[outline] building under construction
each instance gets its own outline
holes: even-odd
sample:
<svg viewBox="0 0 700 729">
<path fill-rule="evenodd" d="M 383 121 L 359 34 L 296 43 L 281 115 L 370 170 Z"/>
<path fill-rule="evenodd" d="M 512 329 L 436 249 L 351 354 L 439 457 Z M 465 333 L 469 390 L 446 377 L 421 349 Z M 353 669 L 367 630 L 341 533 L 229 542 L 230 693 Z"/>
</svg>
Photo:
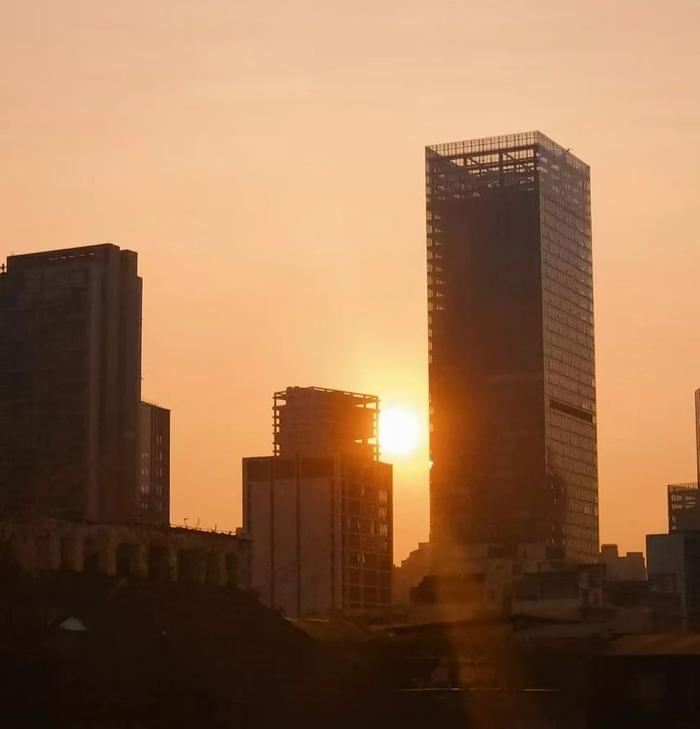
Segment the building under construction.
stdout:
<svg viewBox="0 0 700 729">
<path fill-rule="evenodd" d="M 598 553 L 598 503 L 589 166 L 539 132 L 434 145 L 426 148 L 427 258 L 431 432 L 431 541 L 451 549 L 467 549 L 473 543 L 500 544 L 512 549 L 521 544 L 545 544 L 554 554 L 592 561 Z"/>
<path fill-rule="evenodd" d="M 298 452 L 361 455 L 372 460 L 377 460 L 379 454 L 377 433 L 378 425 L 379 399 L 375 396 L 352 392 L 314 387 L 290 387 L 273 395 L 273 452 L 275 456 L 289 456 Z"/>
<path fill-rule="evenodd" d="M 243 459 L 243 509 L 244 531 L 252 540 L 252 583 L 264 603 L 281 609 L 290 617 L 326 616 L 337 611 L 351 612 L 381 609 L 391 602 L 392 534 L 392 466 L 378 461 L 377 427 L 378 397 L 313 387 L 292 387 L 274 394 L 273 407 L 274 456 Z"/>
</svg>

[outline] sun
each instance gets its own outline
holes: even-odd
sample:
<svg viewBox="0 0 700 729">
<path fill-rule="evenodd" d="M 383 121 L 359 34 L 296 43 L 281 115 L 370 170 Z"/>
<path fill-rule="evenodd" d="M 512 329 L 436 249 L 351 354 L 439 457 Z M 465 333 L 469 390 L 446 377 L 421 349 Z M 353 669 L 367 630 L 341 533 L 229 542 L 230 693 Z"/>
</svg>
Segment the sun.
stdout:
<svg viewBox="0 0 700 729">
<path fill-rule="evenodd" d="M 407 455 L 414 451 L 419 444 L 420 426 L 418 418 L 413 412 L 399 407 L 388 407 L 381 410 L 379 416 L 379 445 L 382 453 L 401 455 Z"/>
</svg>

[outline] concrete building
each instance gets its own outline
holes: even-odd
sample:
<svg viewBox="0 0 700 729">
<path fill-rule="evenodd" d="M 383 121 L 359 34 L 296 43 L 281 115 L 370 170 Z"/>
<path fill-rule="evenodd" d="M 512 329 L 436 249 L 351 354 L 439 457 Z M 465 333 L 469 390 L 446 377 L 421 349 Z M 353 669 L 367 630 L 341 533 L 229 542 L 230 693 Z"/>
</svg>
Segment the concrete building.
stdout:
<svg viewBox="0 0 700 729">
<path fill-rule="evenodd" d="M 558 619 L 575 619 L 590 610 L 598 610 L 605 607 L 605 566 L 601 564 L 569 564 L 566 568 L 547 570 L 524 574 L 513 583 L 511 601 L 511 611 L 513 615 Z"/>
<path fill-rule="evenodd" d="M 684 531 L 700 530 L 700 491 L 697 483 L 690 482 L 668 485 L 667 490 L 669 533 Z"/>
<path fill-rule="evenodd" d="M 106 244 L 9 257 L 0 275 L 0 513 L 42 513 L 65 519 L 120 523 L 135 521 L 138 513 L 139 474 L 138 439 L 141 381 L 141 317 L 142 283 L 137 271 L 137 253 Z"/>
<path fill-rule="evenodd" d="M 530 133 L 435 145 L 426 148 L 427 250 L 431 448 L 430 498 L 431 542 L 444 553 L 472 544 L 541 544 L 561 549 L 567 558 L 593 562 L 598 554 L 598 494 L 590 192 L 588 165 L 538 131 Z"/>
<path fill-rule="evenodd" d="M 667 534 L 646 535 L 647 557 L 647 569 L 650 582 L 654 581 L 657 584 L 668 583 L 664 591 L 668 592 L 672 589 L 668 585 L 669 581 L 679 597 L 681 610 L 686 626 L 696 630 L 700 628 L 700 531 L 681 531 Z"/>
<path fill-rule="evenodd" d="M 223 586 L 234 585 L 242 589 L 250 588 L 250 541 L 241 535 L 181 528 L 70 522 L 48 518 L 0 520 L 0 562 L 6 567 L 12 563 L 28 574 L 37 574 L 47 571 L 89 572 L 106 575 L 165 581 L 182 581 Z"/>
<path fill-rule="evenodd" d="M 606 565 L 606 581 L 611 582 L 642 582 L 646 581 L 646 569 L 644 560 L 644 556 L 642 552 L 627 552 L 625 556 L 620 556 L 617 544 L 603 544 L 601 548 L 598 561 Z"/>
<path fill-rule="evenodd" d="M 281 609 L 289 617 L 324 617 L 336 611 L 348 612 L 374 610 L 387 607 L 391 600 L 392 536 L 392 466 L 378 461 L 376 439 L 377 397 L 316 388 L 290 388 L 284 393 L 276 393 L 274 403 L 274 456 L 243 459 L 243 530 L 252 540 L 252 584 L 265 604 Z"/>
<path fill-rule="evenodd" d="M 140 459 L 138 521 L 142 523 L 165 525 L 169 525 L 170 487 L 170 411 L 151 403 L 141 402 L 139 416 L 139 455 Z"/>
</svg>

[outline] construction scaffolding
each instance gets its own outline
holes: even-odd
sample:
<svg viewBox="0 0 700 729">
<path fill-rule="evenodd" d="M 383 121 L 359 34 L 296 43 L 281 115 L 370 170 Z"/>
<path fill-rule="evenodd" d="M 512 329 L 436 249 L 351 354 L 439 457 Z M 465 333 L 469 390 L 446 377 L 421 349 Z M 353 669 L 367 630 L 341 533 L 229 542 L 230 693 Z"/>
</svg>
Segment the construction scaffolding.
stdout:
<svg viewBox="0 0 700 729">
<path fill-rule="evenodd" d="M 379 457 L 378 430 L 379 397 L 371 395 L 347 391 L 315 387 L 295 387 L 273 393 L 273 452 L 275 456 L 292 455 L 299 453 L 312 454 L 365 453 L 370 460 L 377 461 Z"/>
</svg>

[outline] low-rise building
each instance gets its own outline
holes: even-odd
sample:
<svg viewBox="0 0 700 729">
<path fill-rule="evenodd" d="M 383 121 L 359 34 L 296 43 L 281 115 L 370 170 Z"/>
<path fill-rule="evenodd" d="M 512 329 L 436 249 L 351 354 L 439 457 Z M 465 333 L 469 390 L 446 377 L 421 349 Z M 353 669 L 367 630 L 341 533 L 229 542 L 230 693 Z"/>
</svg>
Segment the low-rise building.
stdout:
<svg viewBox="0 0 700 729">
<path fill-rule="evenodd" d="M 223 586 L 234 585 L 242 589 L 250 589 L 250 541 L 242 535 L 176 527 L 159 527 L 143 525 L 120 525 L 65 521 L 48 518 L 0 521 L 0 560 L 6 564 L 14 564 L 22 571 L 30 574 L 49 571 L 92 572 L 106 575 L 165 581 L 183 581 Z"/>
<path fill-rule="evenodd" d="M 511 596 L 511 611 L 513 615 L 547 618 L 576 618 L 589 609 L 599 609 L 605 607 L 605 564 L 591 564 L 585 565 L 572 563 L 566 567 L 524 574 L 513 584 Z"/>
<path fill-rule="evenodd" d="M 654 580 L 655 584 L 672 584 L 678 596 L 680 609 L 686 627 L 693 629 L 700 629 L 700 531 L 685 531 L 666 534 L 646 535 L 648 572 L 650 581 Z"/>
<path fill-rule="evenodd" d="M 646 569 L 644 560 L 644 556 L 642 552 L 627 552 L 625 556 L 619 556 L 618 545 L 614 544 L 604 544 L 601 547 L 598 561 L 606 565 L 606 581 L 611 582 L 619 581 L 634 582 L 642 582 L 646 580 Z"/>
</svg>

